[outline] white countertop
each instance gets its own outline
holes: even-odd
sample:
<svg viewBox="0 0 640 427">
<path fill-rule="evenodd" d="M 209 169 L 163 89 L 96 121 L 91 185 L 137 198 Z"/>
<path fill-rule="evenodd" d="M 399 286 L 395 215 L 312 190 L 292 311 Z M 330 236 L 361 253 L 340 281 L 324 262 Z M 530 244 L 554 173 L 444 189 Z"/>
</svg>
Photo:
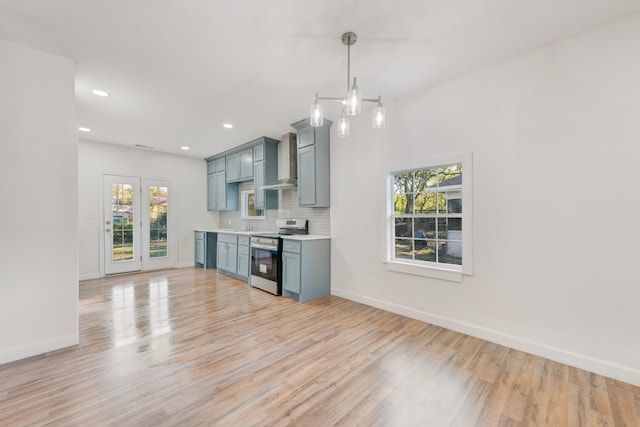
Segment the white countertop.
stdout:
<svg viewBox="0 0 640 427">
<path fill-rule="evenodd" d="M 196 228 L 195 231 L 197 231 L 215 233 L 235 234 L 242 235 L 247 235 L 249 236 L 253 234 L 257 234 L 259 232 L 242 230 L 232 229 L 214 229 L 200 228 Z"/>
<path fill-rule="evenodd" d="M 218 233 L 233 234 L 250 236 L 253 235 L 257 235 L 265 233 L 272 233 L 268 231 L 248 231 L 233 229 L 216 229 L 196 228 L 195 231 L 207 232 L 214 233 Z M 281 236 L 285 239 L 294 240 L 315 240 L 330 239 L 330 236 L 316 235 L 309 234 L 307 235 L 285 235 Z"/>
<path fill-rule="evenodd" d="M 330 239 L 330 236 L 316 235 L 309 234 L 307 235 L 283 235 L 282 238 L 288 240 L 296 240 L 300 241 L 307 240 L 315 240 Z"/>
</svg>

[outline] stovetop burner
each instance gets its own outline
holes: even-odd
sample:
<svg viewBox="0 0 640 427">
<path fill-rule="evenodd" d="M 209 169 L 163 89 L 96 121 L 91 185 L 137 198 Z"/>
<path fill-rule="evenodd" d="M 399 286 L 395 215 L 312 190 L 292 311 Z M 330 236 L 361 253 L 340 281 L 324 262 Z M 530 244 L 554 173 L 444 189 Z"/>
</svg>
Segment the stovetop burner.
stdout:
<svg viewBox="0 0 640 427">
<path fill-rule="evenodd" d="M 308 234 L 308 220 L 304 219 L 276 219 L 276 225 L 278 228 L 278 232 L 252 232 L 251 237 L 277 238 L 288 235 L 304 235 Z"/>
</svg>

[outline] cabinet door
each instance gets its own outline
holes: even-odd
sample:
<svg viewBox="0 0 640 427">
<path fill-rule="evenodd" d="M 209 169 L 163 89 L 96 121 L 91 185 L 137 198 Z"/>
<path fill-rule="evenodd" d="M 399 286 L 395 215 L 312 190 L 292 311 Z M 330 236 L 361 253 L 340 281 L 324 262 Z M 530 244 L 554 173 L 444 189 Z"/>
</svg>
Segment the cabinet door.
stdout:
<svg viewBox="0 0 640 427">
<path fill-rule="evenodd" d="M 236 274 L 237 272 L 237 261 L 238 257 L 237 250 L 237 244 L 227 243 L 228 251 L 228 261 L 226 271 Z"/>
<path fill-rule="evenodd" d="M 253 158 L 254 162 L 264 160 L 264 144 L 260 144 L 253 147 Z"/>
<path fill-rule="evenodd" d="M 207 209 L 210 211 L 217 209 L 217 203 L 216 180 L 216 173 L 212 173 L 207 175 Z"/>
<path fill-rule="evenodd" d="M 311 145 L 300 149 L 298 149 L 298 166 L 298 202 L 299 206 L 313 206 L 316 202 L 316 175 L 315 146 Z"/>
<path fill-rule="evenodd" d="M 297 147 L 302 148 L 311 145 L 315 143 L 315 129 L 310 126 L 309 127 L 305 127 L 301 129 L 298 129 L 297 136 Z"/>
<path fill-rule="evenodd" d="M 226 178 L 228 182 L 234 181 L 240 178 L 240 153 L 236 153 L 226 157 Z"/>
<path fill-rule="evenodd" d="M 282 281 L 283 289 L 296 294 L 300 294 L 300 279 L 301 275 L 300 260 L 300 255 L 293 253 L 283 252 L 282 259 L 282 266 L 283 270 L 282 275 Z"/>
<path fill-rule="evenodd" d="M 238 254 L 237 269 L 237 274 L 243 278 L 247 278 L 249 274 L 249 255 L 245 254 Z"/>
<path fill-rule="evenodd" d="M 226 167 L 226 161 L 224 157 L 223 157 L 213 160 L 214 164 L 214 171 L 217 172 L 224 171 Z"/>
<path fill-rule="evenodd" d="M 205 263 L 205 239 L 203 238 L 196 238 L 195 249 L 195 261 L 196 263 L 204 265 Z"/>
<path fill-rule="evenodd" d="M 264 161 L 256 161 L 254 164 L 254 203 L 256 209 L 265 209 L 265 190 L 261 190 L 260 187 L 264 185 Z"/>
<path fill-rule="evenodd" d="M 214 184 L 214 202 L 215 210 L 227 210 L 227 205 L 226 201 L 227 197 L 226 192 L 226 184 L 225 171 L 215 173 L 213 178 Z"/>
<path fill-rule="evenodd" d="M 240 178 L 251 178 L 254 172 L 253 167 L 253 147 L 248 149 L 244 150 L 240 153 Z"/>
<path fill-rule="evenodd" d="M 228 244 L 220 241 L 217 245 L 217 268 L 223 270 L 228 270 L 227 265 L 228 267 L 229 259 Z"/>
</svg>

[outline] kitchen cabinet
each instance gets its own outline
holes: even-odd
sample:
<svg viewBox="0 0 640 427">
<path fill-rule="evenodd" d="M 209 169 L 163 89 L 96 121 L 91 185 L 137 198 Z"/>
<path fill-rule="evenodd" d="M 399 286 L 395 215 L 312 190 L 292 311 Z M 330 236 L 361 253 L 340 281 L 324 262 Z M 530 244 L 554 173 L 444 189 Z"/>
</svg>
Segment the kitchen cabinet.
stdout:
<svg viewBox="0 0 640 427">
<path fill-rule="evenodd" d="M 207 161 L 207 169 L 209 173 L 207 175 L 207 209 L 211 211 L 231 211 L 239 209 L 239 191 L 237 183 L 227 183 L 226 174 L 225 157 Z"/>
<path fill-rule="evenodd" d="M 331 121 L 325 119 L 322 127 L 311 127 L 307 118 L 291 125 L 297 132 L 297 165 L 298 187 L 298 206 L 303 207 L 330 207 L 330 146 L 329 141 Z"/>
<path fill-rule="evenodd" d="M 195 263 L 204 266 L 205 262 L 205 245 L 206 233 L 202 231 L 195 231 Z"/>
<path fill-rule="evenodd" d="M 205 231 L 197 230 L 195 232 L 195 264 L 204 267 L 205 269 L 212 268 L 216 268 L 217 264 L 217 233 Z"/>
<path fill-rule="evenodd" d="M 226 156 L 227 182 L 245 181 L 253 177 L 253 148 L 246 148 L 239 152 L 231 154 Z"/>
<path fill-rule="evenodd" d="M 277 190 L 263 190 L 259 188 L 264 185 L 275 184 L 278 180 L 278 141 L 268 138 L 262 138 L 262 142 L 253 147 L 253 157 L 254 161 L 253 165 L 254 171 L 253 175 L 254 179 L 254 203 L 256 209 L 278 209 L 278 194 Z"/>
<path fill-rule="evenodd" d="M 257 209 L 278 209 L 278 190 L 261 190 L 260 186 L 278 183 L 278 140 L 265 137 L 260 137 L 233 149 L 207 158 L 208 186 L 208 210 L 215 211 L 231 211 L 239 209 L 239 183 L 253 180 Z"/>
<path fill-rule="evenodd" d="M 250 236 L 238 236 L 237 257 L 237 275 L 244 280 L 248 280 L 249 275 L 250 259 Z"/>
<path fill-rule="evenodd" d="M 237 242 L 238 236 L 234 234 L 219 233 L 217 243 L 217 269 L 233 274 L 237 274 L 237 265 L 238 247 Z"/>
<path fill-rule="evenodd" d="M 299 302 L 303 302 L 330 294 L 330 240 L 326 238 L 303 240 L 287 239 L 286 237 L 283 241 L 282 266 L 282 296 L 297 298 Z"/>
</svg>

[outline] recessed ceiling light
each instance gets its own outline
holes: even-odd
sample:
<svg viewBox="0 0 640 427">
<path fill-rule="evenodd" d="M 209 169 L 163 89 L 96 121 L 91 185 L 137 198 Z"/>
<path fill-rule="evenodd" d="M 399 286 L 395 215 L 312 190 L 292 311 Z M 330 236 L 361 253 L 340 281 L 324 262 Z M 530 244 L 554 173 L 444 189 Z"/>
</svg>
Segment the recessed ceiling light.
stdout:
<svg viewBox="0 0 640 427">
<path fill-rule="evenodd" d="M 89 128 L 83 127 L 79 127 L 78 130 L 84 132 L 91 132 L 91 129 Z"/>
<path fill-rule="evenodd" d="M 182 146 L 181 149 L 184 150 L 188 150 L 191 148 L 187 146 Z"/>
<path fill-rule="evenodd" d="M 227 129 L 231 129 L 233 128 L 233 124 L 228 123 L 224 123 L 223 126 L 223 127 Z"/>
<path fill-rule="evenodd" d="M 93 89 L 95 90 L 92 90 L 92 93 L 98 96 L 105 97 L 109 96 L 110 95 L 106 92 L 102 90 L 97 89 Z"/>
</svg>

